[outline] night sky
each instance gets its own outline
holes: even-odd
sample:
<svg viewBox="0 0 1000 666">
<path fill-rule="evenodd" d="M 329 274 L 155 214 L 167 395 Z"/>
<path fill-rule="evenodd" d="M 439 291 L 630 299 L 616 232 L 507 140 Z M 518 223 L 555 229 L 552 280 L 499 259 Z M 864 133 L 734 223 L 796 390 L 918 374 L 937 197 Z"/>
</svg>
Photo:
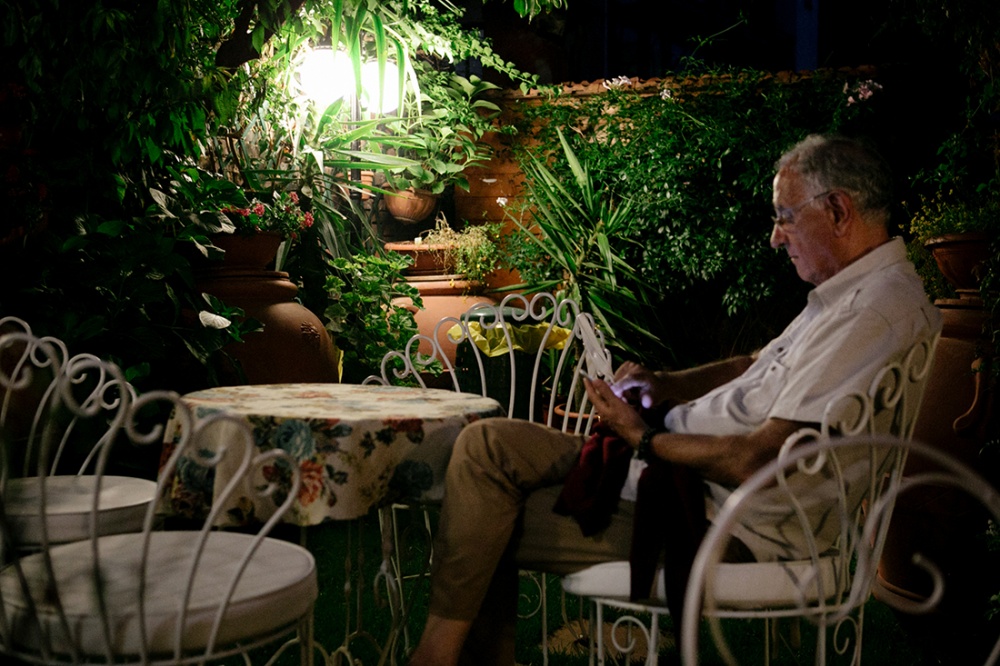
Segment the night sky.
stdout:
<svg viewBox="0 0 1000 666">
<path fill-rule="evenodd" d="M 515 15 L 511 0 L 492 0 L 484 5 L 476 0 L 467 0 L 467 24 L 481 29 L 493 42 L 497 52 L 526 70 L 541 75 L 543 83 L 576 82 L 623 76 L 655 79 L 680 69 L 684 57 L 692 55 L 713 63 L 748 66 L 774 71 L 895 63 L 928 57 L 921 39 L 892 13 L 890 0 L 731 0 L 568 0 L 568 8 L 535 18 L 531 23 Z M 697 49 L 698 38 L 715 37 Z"/>
</svg>

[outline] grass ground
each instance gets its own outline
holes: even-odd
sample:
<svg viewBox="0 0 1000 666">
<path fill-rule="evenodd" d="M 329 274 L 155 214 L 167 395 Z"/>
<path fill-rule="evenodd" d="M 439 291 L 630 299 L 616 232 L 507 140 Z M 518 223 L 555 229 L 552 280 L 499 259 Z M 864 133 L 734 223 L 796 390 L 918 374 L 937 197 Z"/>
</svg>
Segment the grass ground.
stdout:
<svg viewBox="0 0 1000 666">
<path fill-rule="evenodd" d="M 357 530 L 341 522 L 309 528 L 306 532 L 306 544 L 317 558 L 321 592 L 316 611 L 316 638 L 329 651 L 343 644 L 349 627 L 356 627 L 360 617 L 360 629 L 340 654 L 339 664 L 380 664 L 380 654 L 375 644 L 385 644 L 392 612 L 385 602 L 384 586 L 372 584 L 381 562 L 381 543 L 378 522 L 372 515 Z M 960 664 L 975 663 L 946 650 L 932 654 L 919 646 L 921 637 L 926 634 L 928 626 L 909 631 L 891 610 L 879 602 L 872 600 L 866 605 L 862 663 L 868 666 L 927 666 L 944 663 Z M 549 665 L 554 666 L 583 666 L 588 660 L 585 641 L 573 641 L 579 633 L 577 622 L 586 617 L 586 606 L 573 596 L 565 599 L 565 611 L 561 606 L 559 580 L 549 576 L 548 626 L 550 631 Z M 425 579 L 407 582 L 404 589 L 410 609 L 407 635 L 400 635 L 394 663 L 405 664 L 406 644 L 417 640 L 425 618 L 429 584 Z M 727 632 L 732 632 L 731 644 L 741 664 L 763 664 L 763 623 L 747 621 L 728 621 L 725 625 Z M 541 644 L 541 616 L 536 614 L 518 622 L 516 661 L 523 666 L 541 666 L 543 662 Z M 782 649 L 774 663 L 778 666 L 813 663 L 811 628 L 807 625 L 802 630 L 801 649 Z M 664 626 L 660 663 L 667 665 L 680 662 L 668 617 Z M 526 579 L 521 585 L 527 609 L 539 596 L 537 589 Z M 705 664 L 719 663 L 711 654 L 710 641 L 703 626 L 702 653 Z M 406 553 L 409 558 L 420 557 L 423 547 L 412 542 Z M 297 532 L 284 533 L 285 538 L 298 538 Z M 356 554 L 344 567 L 348 552 Z M 564 626 L 563 613 L 573 622 Z M 787 628 L 780 633 L 787 642 Z"/>
</svg>

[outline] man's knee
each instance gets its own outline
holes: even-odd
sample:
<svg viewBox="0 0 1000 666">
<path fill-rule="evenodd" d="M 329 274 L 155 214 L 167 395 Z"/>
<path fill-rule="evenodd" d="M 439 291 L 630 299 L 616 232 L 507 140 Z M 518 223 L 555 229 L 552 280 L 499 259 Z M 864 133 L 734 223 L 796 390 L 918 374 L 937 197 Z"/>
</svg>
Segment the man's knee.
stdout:
<svg viewBox="0 0 1000 666">
<path fill-rule="evenodd" d="M 471 424 L 462 431 L 453 450 L 449 473 L 463 475 L 467 473 L 490 476 L 498 474 L 520 487 L 529 488 L 560 482 L 575 462 L 582 442 L 582 436 L 562 432 L 544 425 L 517 419 L 501 418 L 483 419 Z"/>
<path fill-rule="evenodd" d="M 498 462 L 505 448 L 512 446 L 516 438 L 512 436 L 511 430 L 512 420 L 504 417 L 495 417 L 476 421 L 463 428 L 454 446 L 452 454 L 452 464 L 470 462 L 478 464 Z"/>
</svg>

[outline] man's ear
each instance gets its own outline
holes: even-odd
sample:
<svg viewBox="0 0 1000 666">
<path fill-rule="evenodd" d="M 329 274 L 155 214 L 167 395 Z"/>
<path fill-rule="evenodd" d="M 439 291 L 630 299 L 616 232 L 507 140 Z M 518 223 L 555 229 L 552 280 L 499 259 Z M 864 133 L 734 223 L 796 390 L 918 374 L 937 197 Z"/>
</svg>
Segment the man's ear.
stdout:
<svg viewBox="0 0 1000 666">
<path fill-rule="evenodd" d="M 848 231 L 852 222 L 854 221 L 858 214 L 852 198 L 848 193 L 840 190 L 833 190 L 828 196 L 828 207 L 832 211 L 834 218 L 834 233 L 838 236 L 844 236 Z"/>
</svg>

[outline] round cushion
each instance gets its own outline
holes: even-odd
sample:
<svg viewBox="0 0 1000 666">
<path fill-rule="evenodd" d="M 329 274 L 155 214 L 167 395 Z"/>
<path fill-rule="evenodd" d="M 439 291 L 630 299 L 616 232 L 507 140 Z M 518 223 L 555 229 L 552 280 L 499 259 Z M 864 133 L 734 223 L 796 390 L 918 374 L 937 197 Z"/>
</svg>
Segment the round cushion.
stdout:
<svg viewBox="0 0 1000 666">
<path fill-rule="evenodd" d="M 49 543 L 65 543 L 89 538 L 91 513 L 97 477 L 93 475 L 60 475 L 45 477 L 47 527 Z M 155 496 L 156 482 L 145 479 L 111 475 L 101 477 L 98 518 L 98 535 L 141 531 L 148 506 Z M 19 547 L 39 546 L 42 541 L 42 526 L 40 517 L 41 491 L 40 477 L 9 478 L 4 498 L 4 508 L 10 523 L 12 534 Z"/>
<path fill-rule="evenodd" d="M 140 655 L 143 641 L 140 625 L 140 576 L 144 534 L 136 533 L 100 537 L 96 542 L 100 560 L 99 573 L 94 566 L 91 540 L 61 545 L 49 549 L 56 581 L 47 582 L 41 552 L 19 559 L 38 612 L 38 622 L 33 621 L 13 564 L 0 571 L 0 593 L 17 642 L 25 649 L 38 649 L 41 636 L 50 636 L 50 650 L 59 654 L 69 654 L 71 640 L 84 655 L 104 655 L 106 646 L 99 598 L 107 610 L 111 652 L 118 655 Z M 208 643 L 217 614 L 256 536 L 229 532 L 211 531 L 196 565 L 192 563 L 200 533 L 192 531 L 167 531 L 151 533 L 142 606 L 148 654 L 173 653 L 179 628 L 182 651 L 203 651 Z M 265 537 L 250 557 L 221 619 L 216 644 L 221 646 L 268 635 L 294 624 L 310 613 L 318 592 L 314 557 L 299 545 Z M 67 636 L 57 613 L 56 598 L 61 603 L 71 636 Z M 186 616 L 181 619 L 181 607 L 186 607 Z"/>
</svg>

